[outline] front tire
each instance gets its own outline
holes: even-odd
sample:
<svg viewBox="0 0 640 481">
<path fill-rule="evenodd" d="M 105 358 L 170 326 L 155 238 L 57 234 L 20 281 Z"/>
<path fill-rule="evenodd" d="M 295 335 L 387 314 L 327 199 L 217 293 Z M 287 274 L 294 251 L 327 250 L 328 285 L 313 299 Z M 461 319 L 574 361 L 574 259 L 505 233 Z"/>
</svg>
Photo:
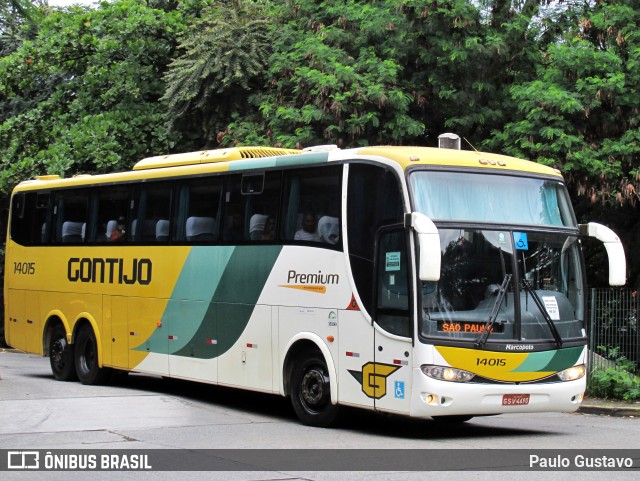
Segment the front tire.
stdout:
<svg viewBox="0 0 640 481">
<path fill-rule="evenodd" d="M 76 370 L 74 363 L 74 346 L 68 343 L 65 328 L 61 325 L 57 325 L 52 329 L 48 349 L 51 368 L 54 378 L 59 381 L 73 381 L 77 380 Z"/>
<path fill-rule="evenodd" d="M 303 424 L 318 427 L 329 427 L 336 419 L 339 411 L 338 406 L 331 404 L 330 380 L 326 363 L 320 351 L 310 354 L 303 358 L 299 358 L 292 370 L 291 379 L 291 402 L 296 414 Z"/>
<path fill-rule="evenodd" d="M 98 349 L 96 339 L 91 326 L 87 325 L 81 327 L 76 337 L 75 346 L 75 367 L 78 378 L 83 384 L 91 385 L 104 383 L 108 379 L 110 374 L 109 369 L 99 367 L 98 358 Z"/>
</svg>

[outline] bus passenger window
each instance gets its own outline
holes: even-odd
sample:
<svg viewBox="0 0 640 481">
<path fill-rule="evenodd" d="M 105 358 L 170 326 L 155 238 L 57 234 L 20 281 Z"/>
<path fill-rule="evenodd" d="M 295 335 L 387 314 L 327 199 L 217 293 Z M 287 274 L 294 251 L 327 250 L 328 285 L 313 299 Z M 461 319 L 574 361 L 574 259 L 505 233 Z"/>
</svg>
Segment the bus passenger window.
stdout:
<svg viewBox="0 0 640 481">
<path fill-rule="evenodd" d="M 179 208 L 180 214 L 179 220 L 180 228 L 184 227 L 184 238 L 180 234 L 180 239 L 189 242 L 212 242 L 218 240 L 218 219 L 220 219 L 220 201 L 222 193 L 222 177 L 209 177 L 190 180 L 180 187 L 180 204 Z"/>
<path fill-rule="evenodd" d="M 165 182 L 160 182 L 156 183 L 151 183 L 141 187 L 135 200 L 136 210 L 136 216 L 131 222 L 130 234 L 128 238 L 135 242 L 155 243 L 168 242 L 171 236 L 171 214 L 173 185 Z"/>
<path fill-rule="evenodd" d="M 10 232 L 11 239 L 22 245 L 38 245 L 48 243 L 51 229 L 50 226 L 49 193 L 42 193 L 30 192 L 15 195 L 12 201 L 12 208 Z"/>
<path fill-rule="evenodd" d="M 286 172 L 285 195 L 285 211 L 283 217 L 282 233 L 284 238 L 289 240 L 321 243 L 325 245 L 339 245 L 340 236 L 340 225 L 339 218 L 341 211 L 342 166 L 327 166 L 319 168 L 302 169 Z"/>
<path fill-rule="evenodd" d="M 88 218 L 89 190 L 70 190 L 59 193 L 56 200 L 56 211 L 57 223 L 55 241 L 65 243 L 84 243 L 87 239 L 87 224 Z"/>
<path fill-rule="evenodd" d="M 104 187 L 99 189 L 97 193 L 97 214 L 95 218 L 97 221 L 95 235 L 89 235 L 89 242 L 123 242 L 130 237 L 130 233 L 126 227 L 126 220 L 129 204 L 129 187 L 117 186 L 119 187 Z"/>
<path fill-rule="evenodd" d="M 226 184 L 223 239 L 228 242 L 251 242 L 276 241 L 275 223 L 279 213 L 282 174 L 279 170 L 258 174 L 235 175 L 228 177 Z"/>
</svg>

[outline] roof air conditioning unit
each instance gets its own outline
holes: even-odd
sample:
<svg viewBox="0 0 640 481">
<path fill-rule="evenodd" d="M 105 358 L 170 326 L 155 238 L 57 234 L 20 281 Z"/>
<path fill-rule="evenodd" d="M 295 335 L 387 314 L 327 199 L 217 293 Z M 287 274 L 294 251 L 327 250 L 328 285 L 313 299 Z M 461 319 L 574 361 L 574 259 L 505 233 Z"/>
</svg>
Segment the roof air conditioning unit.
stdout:
<svg viewBox="0 0 640 481">
<path fill-rule="evenodd" d="M 461 150 L 461 145 L 460 136 L 452 133 L 444 133 L 438 136 L 438 147 L 441 148 Z"/>
</svg>

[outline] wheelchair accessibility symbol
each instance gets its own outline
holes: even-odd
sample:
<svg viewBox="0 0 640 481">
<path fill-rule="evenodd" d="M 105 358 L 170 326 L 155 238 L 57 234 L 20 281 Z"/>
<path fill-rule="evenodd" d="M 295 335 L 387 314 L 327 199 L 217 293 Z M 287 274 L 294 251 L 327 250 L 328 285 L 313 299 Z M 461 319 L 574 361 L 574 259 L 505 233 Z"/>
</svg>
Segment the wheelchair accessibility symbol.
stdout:
<svg viewBox="0 0 640 481">
<path fill-rule="evenodd" d="M 394 397 L 400 399 L 404 399 L 405 397 L 405 386 L 403 381 L 395 381 L 394 386 Z"/>
<path fill-rule="evenodd" d="M 527 234 L 523 232 L 514 232 L 513 234 L 515 246 L 517 250 L 528 250 L 528 245 Z"/>
</svg>

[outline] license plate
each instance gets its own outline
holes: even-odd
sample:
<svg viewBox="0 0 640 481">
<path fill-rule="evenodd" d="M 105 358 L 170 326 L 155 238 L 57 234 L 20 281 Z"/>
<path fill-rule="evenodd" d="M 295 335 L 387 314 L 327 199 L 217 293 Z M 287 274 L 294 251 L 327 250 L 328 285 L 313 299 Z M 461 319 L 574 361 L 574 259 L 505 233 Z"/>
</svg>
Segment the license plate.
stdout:
<svg viewBox="0 0 640 481">
<path fill-rule="evenodd" d="M 528 405 L 530 398 L 530 394 L 505 394 L 502 398 L 502 405 L 505 406 Z"/>
</svg>

